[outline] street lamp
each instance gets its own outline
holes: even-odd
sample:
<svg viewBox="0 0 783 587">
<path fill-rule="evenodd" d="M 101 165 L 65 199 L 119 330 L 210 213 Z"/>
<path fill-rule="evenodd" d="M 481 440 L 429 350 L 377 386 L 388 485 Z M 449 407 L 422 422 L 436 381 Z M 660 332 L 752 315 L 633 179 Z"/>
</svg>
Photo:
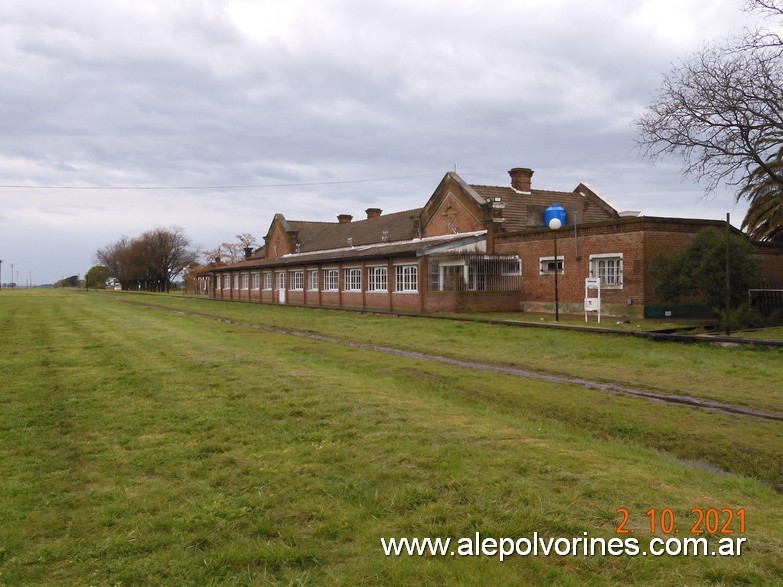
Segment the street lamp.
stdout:
<svg viewBox="0 0 783 587">
<path fill-rule="evenodd" d="M 557 231 L 561 228 L 562 224 L 559 218 L 555 217 L 550 219 L 548 225 L 553 232 L 554 236 L 554 269 L 555 277 L 554 281 L 555 287 L 555 312 L 556 322 L 559 322 L 559 304 L 558 281 L 558 265 L 557 242 Z"/>
</svg>

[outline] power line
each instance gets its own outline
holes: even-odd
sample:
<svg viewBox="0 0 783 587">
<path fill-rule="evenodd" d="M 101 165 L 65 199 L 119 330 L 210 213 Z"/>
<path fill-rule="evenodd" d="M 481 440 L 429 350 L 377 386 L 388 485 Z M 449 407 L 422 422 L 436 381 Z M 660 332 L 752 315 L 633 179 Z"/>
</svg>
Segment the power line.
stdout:
<svg viewBox="0 0 783 587">
<path fill-rule="evenodd" d="M 0 185 L 0 189 L 29 189 L 52 190 L 89 190 L 94 191 L 147 190 L 162 191 L 169 190 L 173 191 L 180 190 L 216 190 L 239 189 L 255 189 L 322 186 L 329 185 L 354 184 L 386 182 L 428 178 L 441 174 L 430 173 L 424 175 L 369 179 L 341 180 L 313 182 L 266 184 L 230 185 L 204 186 L 79 186 L 57 185 L 22 185 L 6 184 Z"/>
</svg>

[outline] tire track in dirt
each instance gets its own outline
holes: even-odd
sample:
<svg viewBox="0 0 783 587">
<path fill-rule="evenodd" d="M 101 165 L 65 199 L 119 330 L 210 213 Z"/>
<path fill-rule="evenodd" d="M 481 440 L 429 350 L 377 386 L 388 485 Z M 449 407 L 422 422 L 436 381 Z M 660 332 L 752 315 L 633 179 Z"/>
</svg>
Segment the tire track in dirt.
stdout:
<svg viewBox="0 0 783 587">
<path fill-rule="evenodd" d="M 752 417 L 774 421 L 783 421 L 783 413 L 759 410 L 742 406 L 676 394 L 661 393 L 610 383 L 563 375 L 559 375 L 512 366 L 457 359 L 450 357 L 358 342 L 341 339 L 306 331 L 291 330 L 232 320 L 212 315 L 169 310 L 174 313 L 213 320 L 221 322 L 289 336 L 295 336 L 327 343 L 414 359 L 435 362 L 475 370 L 495 372 L 517 377 L 547 381 L 553 383 L 573 385 L 607 393 L 637 397 L 655 402 L 687 406 L 725 413 Z"/>
</svg>

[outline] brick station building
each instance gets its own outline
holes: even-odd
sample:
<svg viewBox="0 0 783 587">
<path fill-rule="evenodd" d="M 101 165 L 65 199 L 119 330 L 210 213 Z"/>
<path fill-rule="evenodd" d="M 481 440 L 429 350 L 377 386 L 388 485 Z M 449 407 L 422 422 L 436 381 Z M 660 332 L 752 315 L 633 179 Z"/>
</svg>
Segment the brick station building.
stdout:
<svg viewBox="0 0 783 587">
<path fill-rule="evenodd" d="M 292 221 L 276 213 L 259 250 L 248 250 L 242 262 L 212 268 L 202 290 L 218 299 L 273 304 L 399 312 L 424 313 L 443 311 L 517 311 L 554 312 L 554 277 L 557 270 L 560 310 L 566 313 L 580 313 L 584 310 L 585 278 L 593 277 L 601 280 L 602 313 L 613 316 L 650 317 L 686 315 L 698 309 L 691 304 L 674 305 L 665 303 L 655 292 L 651 268 L 656 256 L 683 247 L 701 230 L 709 226 L 726 227 L 721 221 L 650 217 L 620 212 L 585 182 L 569 192 L 533 189 L 531 169 L 513 168 L 509 186 L 468 185 L 456 172 L 448 172 L 422 208 L 387 214 L 376 208 L 366 209 L 366 218 L 355 220 L 348 214 L 339 214 L 336 222 Z M 783 247 L 758 243 L 757 250 L 765 278 L 783 284 Z M 545 211 L 554 204 L 563 207 L 564 226 L 556 232 L 545 225 Z M 554 238 L 559 249 L 554 259 Z"/>
</svg>

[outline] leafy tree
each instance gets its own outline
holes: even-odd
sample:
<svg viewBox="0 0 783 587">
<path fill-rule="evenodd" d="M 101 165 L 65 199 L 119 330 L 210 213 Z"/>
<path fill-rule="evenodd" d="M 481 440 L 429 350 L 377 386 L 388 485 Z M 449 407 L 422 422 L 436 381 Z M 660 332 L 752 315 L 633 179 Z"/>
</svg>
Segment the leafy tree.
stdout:
<svg viewBox="0 0 783 587">
<path fill-rule="evenodd" d="M 117 278 L 125 290 L 170 291 L 171 281 L 187 267 L 196 262 L 199 253 L 191 248 L 190 242 L 180 227 L 167 228 L 155 228 L 134 239 L 123 237 L 117 242 L 97 251 L 96 260 L 107 268 L 109 276 Z"/>
<path fill-rule="evenodd" d="M 107 280 L 109 276 L 107 268 L 101 265 L 95 265 L 87 273 L 85 277 L 85 283 L 87 288 L 101 289 L 105 288 Z"/>
<path fill-rule="evenodd" d="M 783 0 L 748 0 L 746 7 L 765 16 L 764 24 L 740 37 L 721 43 L 713 43 L 679 63 L 665 76 L 662 85 L 645 112 L 636 121 L 639 137 L 638 144 L 646 156 L 653 159 L 668 155 L 680 156 L 683 161 L 683 174 L 705 182 L 708 192 L 722 183 L 732 186 L 743 186 L 751 182 L 753 173 L 765 176 L 770 183 L 783 185 L 780 167 L 767 165 L 783 144 L 783 40 L 774 30 L 783 17 Z M 737 196 L 747 195 L 741 191 Z"/>
<path fill-rule="evenodd" d="M 62 288 L 69 287 L 74 288 L 79 287 L 80 283 L 77 274 L 69 277 L 61 279 L 55 283 L 53 287 L 64 287 Z"/>
<path fill-rule="evenodd" d="M 711 227 L 699 232 L 687 246 L 674 253 L 659 256 L 654 265 L 653 270 L 656 291 L 666 300 L 676 302 L 692 296 L 700 296 L 707 306 L 719 311 L 726 309 L 726 235 L 724 231 Z M 758 262 L 754 256 L 755 248 L 745 237 L 733 234 L 729 238 L 729 269 L 731 306 L 736 307 L 747 300 L 747 290 L 755 285 L 759 272 Z"/>
<path fill-rule="evenodd" d="M 742 225 L 751 238 L 762 241 L 774 241 L 783 242 L 783 185 L 773 180 L 761 167 L 757 167 L 751 174 L 749 180 L 740 193 L 740 197 L 746 197 L 750 204 Z M 783 174 L 783 148 L 772 159 L 767 162 L 767 167 L 774 169 L 778 174 Z"/>
</svg>

